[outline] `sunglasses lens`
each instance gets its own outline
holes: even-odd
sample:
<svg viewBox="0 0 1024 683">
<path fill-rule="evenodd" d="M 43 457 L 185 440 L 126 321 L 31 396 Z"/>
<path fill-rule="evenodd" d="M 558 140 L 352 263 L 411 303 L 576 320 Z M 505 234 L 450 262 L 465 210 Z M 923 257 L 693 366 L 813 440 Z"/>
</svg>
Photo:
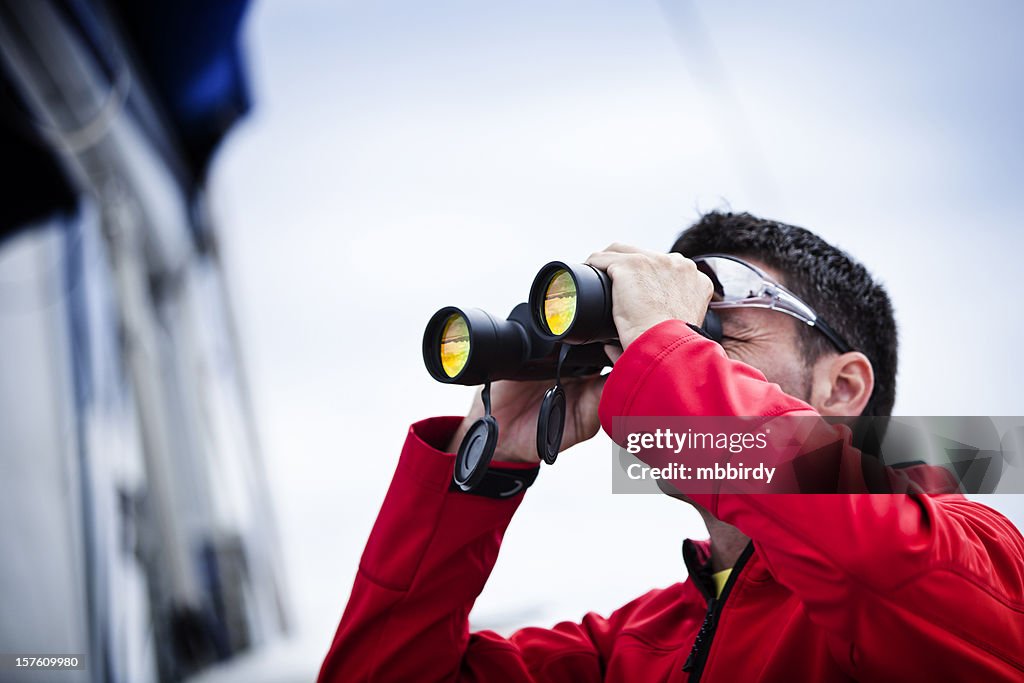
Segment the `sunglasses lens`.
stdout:
<svg viewBox="0 0 1024 683">
<path fill-rule="evenodd" d="M 454 378 L 463 370 L 469 357 L 470 343 L 466 319 L 458 313 L 454 313 L 445 321 L 440 338 L 440 357 L 442 368 L 448 377 Z"/>
<path fill-rule="evenodd" d="M 714 292 L 712 301 L 738 301 L 761 297 L 763 293 L 763 279 L 757 272 L 743 264 L 729 259 L 716 257 L 708 257 L 698 262 L 698 269 L 705 273 L 711 279 L 714 286 Z"/>
<path fill-rule="evenodd" d="M 543 319 L 550 332 L 554 335 L 560 335 L 567 331 L 575 319 L 577 307 L 577 290 L 575 281 L 569 272 L 563 268 L 554 272 L 545 290 L 542 305 Z"/>
</svg>

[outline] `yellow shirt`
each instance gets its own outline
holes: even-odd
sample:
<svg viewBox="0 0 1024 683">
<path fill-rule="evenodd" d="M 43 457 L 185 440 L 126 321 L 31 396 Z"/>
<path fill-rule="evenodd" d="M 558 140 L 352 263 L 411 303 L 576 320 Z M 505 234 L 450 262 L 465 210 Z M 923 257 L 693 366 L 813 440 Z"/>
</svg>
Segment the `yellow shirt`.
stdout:
<svg viewBox="0 0 1024 683">
<path fill-rule="evenodd" d="M 726 583 L 731 573 L 732 568 L 713 573 L 711 577 L 713 581 L 715 589 L 715 596 L 716 598 L 720 597 Z"/>
</svg>

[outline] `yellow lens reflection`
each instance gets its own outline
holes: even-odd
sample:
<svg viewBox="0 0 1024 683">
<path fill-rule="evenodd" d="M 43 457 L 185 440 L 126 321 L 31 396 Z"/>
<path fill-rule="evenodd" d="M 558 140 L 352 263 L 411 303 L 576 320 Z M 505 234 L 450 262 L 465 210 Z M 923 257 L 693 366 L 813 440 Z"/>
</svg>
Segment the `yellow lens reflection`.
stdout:
<svg viewBox="0 0 1024 683">
<path fill-rule="evenodd" d="M 455 313 L 448 317 L 442 330 L 440 344 L 440 356 L 442 368 L 448 377 L 455 378 L 464 368 L 468 359 L 470 347 L 467 322 L 461 314 Z"/>
<path fill-rule="evenodd" d="M 543 309 L 544 320 L 550 332 L 554 335 L 561 335 L 570 327 L 575 318 L 577 305 L 577 291 L 575 282 L 569 272 L 564 269 L 559 269 L 551 278 L 544 294 Z"/>
</svg>

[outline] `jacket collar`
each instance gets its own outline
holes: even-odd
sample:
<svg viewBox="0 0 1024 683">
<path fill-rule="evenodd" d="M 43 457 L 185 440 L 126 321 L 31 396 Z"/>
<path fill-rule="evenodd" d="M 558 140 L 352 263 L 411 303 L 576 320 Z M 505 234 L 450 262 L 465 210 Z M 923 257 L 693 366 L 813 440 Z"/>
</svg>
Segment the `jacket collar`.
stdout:
<svg viewBox="0 0 1024 683">
<path fill-rule="evenodd" d="M 710 540 L 695 541 L 690 538 L 683 541 L 682 552 L 684 563 L 691 579 L 706 601 L 710 601 L 716 597 L 716 591 L 713 579 L 710 558 Z M 734 574 L 730 576 L 730 582 L 736 580 L 741 573 L 746 573 L 750 569 L 745 569 L 754 555 L 754 545 L 751 540 L 741 553 L 733 569 Z"/>
</svg>

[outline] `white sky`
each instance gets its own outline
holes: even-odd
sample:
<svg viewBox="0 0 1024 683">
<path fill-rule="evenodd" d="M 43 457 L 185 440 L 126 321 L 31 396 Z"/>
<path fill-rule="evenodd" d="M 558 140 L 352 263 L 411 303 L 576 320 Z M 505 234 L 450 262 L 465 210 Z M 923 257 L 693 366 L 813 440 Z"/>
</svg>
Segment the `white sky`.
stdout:
<svg viewBox="0 0 1024 683">
<path fill-rule="evenodd" d="M 434 383 L 422 367 L 419 348 L 422 325 L 442 305 L 482 306 L 502 315 L 524 298 L 536 268 L 554 258 L 577 260 L 615 240 L 664 250 L 699 211 L 726 205 L 810 228 L 856 255 L 888 285 L 902 329 L 897 414 L 1024 414 L 1020 390 L 1022 199 L 1021 54 L 1024 8 L 1019 2 L 959 3 L 672 3 L 668 13 L 655 2 L 263 2 L 254 5 L 246 30 L 256 109 L 228 140 L 214 167 L 212 192 L 224 238 L 281 528 L 299 634 L 317 657 L 326 649 L 348 594 L 359 555 L 390 478 L 408 423 L 428 415 L 464 413 L 471 392 Z M 586 610 L 608 611 L 638 594 L 684 577 L 678 544 L 685 535 L 703 536 L 697 515 L 672 499 L 610 495 L 610 444 L 603 435 L 546 468 L 511 526 L 497 567 L 474 615 L 476 623 L 503 626 L 579 618 Z"/>
</svg>

